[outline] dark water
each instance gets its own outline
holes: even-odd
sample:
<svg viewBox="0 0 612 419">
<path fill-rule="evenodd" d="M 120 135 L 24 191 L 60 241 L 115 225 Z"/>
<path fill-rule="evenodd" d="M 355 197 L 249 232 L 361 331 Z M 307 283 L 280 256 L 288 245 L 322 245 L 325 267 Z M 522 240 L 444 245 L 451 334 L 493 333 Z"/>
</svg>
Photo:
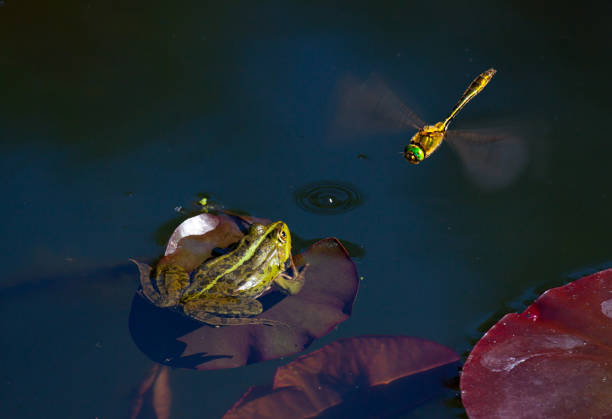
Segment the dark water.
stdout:
<svg viewBox="0 0 612 419">
<path fill-rule="evenodd" d="M 0 1 L 0 119 L 2 195 L 3 278 L 0 283 L 2 370 L 0 386 L 0 417 L 126 417 L 136 388 L 152 363 L 134 346 L 126 326 L 130 304 L 136 286 L 136 268 L 126 264 L 129 257 L 151 259 L 163 252 L 163 240 L 178 220 L 174 207 L 189 207 L 203 192 L 230 208 L 239 208 L 257 216 L 284 220 L 303 239 L 334 236 L 363 248 L 356 263 L 363 280 L 352 318 L 312 347 L 319 347 L 340 337 L 368 334 L 403 334 L 429 338 L 464 353 L 479 335 L 478 327 L 531 292 L 562 284 L 573 273 L 610 265 L 612 197 L 609 163 L 612 147 L 606 123 L 610 114 L 610 32 L 604 5 L 520 2 L 441 3 L 421 2 L 352 3 L 346 7 L 300 2 L 213 2 L 78 2 Z M 429 123 L 442 119 L 471 79 L 491 66 L 499 72 L 486 90 L 464 109 L 452 127 L 470 128 L 500 124 L 511 127 L 528 144 L 529 162 L 521 176 L 504 188 L 484 191 L 468 178 L 456 153 L 447 145 L 418 167 L 408 165 L 399 154 L 411 134 L 379 134 L 344 142 L 330 142 L 329 129 L 334 113 L 331 99 L 337 82 L 349 73 L 362 79 L 375 72 Z M 200 373 L 175 369 L 171 374 L 173 417 L 218 417 L 252 384 L 268 383 L 281 360 L 238 369 Z M 296 202 L 295 191 L 319 180 L 354 185 L 364 202 L 350 211 L 333 213 L 309 212 Z M 414 411 L 413 417 L 453 417 L 462 411 L 452 407 L 453 392 Z"/>
</svg>

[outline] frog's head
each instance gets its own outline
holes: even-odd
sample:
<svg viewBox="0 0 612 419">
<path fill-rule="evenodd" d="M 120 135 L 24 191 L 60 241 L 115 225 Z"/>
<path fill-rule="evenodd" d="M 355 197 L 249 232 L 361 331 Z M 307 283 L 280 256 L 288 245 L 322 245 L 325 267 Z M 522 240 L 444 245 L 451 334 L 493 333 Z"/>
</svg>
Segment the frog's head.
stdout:
<svg viewBox="0 0 612 419">
<path fill-rule="evenodd" d="M 425 158 L 425 154 L 423 150 L 420 145 L 413 143 L 409 143 L 405 148 L 403 153 L 406 160 L 413 164 L 417 164 L 421 162 Z"/>
<path fill-rule="evenodd" d="M 291 253 L 291 237 L 289 229 L 287 225 L 282 221 L 277 221 L 269 226 L 270 228 L 270 238 L 276 241 L 280 253 L 281 259 L 285 259 L 290 257 Z"/>
<path fill-rule="evenodd" d="M 291 238 L 288 226 L 282 221 L 278 221 L 268 225 L 258 224 L 251 225 L 249 234 L 256 246 L 260 246 L 268 251 L 273 251 L 278 252 L 280 259 L 284 261 L 290 257 L 291 253 Z"/>
</svg>

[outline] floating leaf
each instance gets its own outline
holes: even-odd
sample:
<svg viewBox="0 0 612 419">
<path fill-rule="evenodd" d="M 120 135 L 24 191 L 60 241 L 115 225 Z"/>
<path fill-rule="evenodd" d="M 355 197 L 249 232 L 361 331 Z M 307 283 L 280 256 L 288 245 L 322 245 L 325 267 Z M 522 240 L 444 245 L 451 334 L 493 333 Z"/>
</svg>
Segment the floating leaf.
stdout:
<svg viewBox="0 0 612 419">
<path fill-rule="evenodd" d="M 521 314 L 514 313 L 508 314 L 489 330 L 477 344 L 467 360 L 461 378 L 461 387 L 463 404 L 471 418 L 550 418 L 554 417 L 593 418 L 612 417 L 612 268 L 580 279 L 561 287 L 548 290 Z"/>
<path fill-rule="evenodd" d="M 186 220 L 177 227 L 169 239 L 164 256 L 158 263 L 163 264 L 173 263 L 179 265 L 189 272 L 194 269 L 211 256 L 214 248 L 225 248 L 240 240 L 244 234 L 235 220 L 236 218 L 225 214 L 214 215 L 203 213 Z M 255 222 L 261 220 L 252 218 L 250 222 Z"/>
<path fill-rule="evenodd" d="M 422 339 L 402 336 L 362 336 L 339 340 L 277 369 L 272 387 L 251 387 L 243 396 L 226 414 L 223 418 L 280 417 L 303 418 L 320 415 L 332 417 L 371 417 L 406 410 L 440 393 L 443 388 L 443 380 L 456 374 L 456 368 L 459 358 L 454 351 L 436 343 Z"/>
<path fill-rule="evenodd" d="M 180 240 L 188 236 L 202 236 L 218 227 L 220 221 L 218 217 L 205 216 L 208 214 L 202 214 L 190 218 L 184 221 L 175 229 L 168 242 L 165 253 L 166 256 L 176 252 Z"/>
<path fill-rule="evenodd" d="M 303 253 L 294 258 L 298 268 L 308 263 L 303 289 L 297 295 L 287 296 L 277 291 L 272 291 L 259 298 L 264 308 L 261 318 L 283 322 L 290 327 L 268 326 L 256 324 L 236 326 L 213 327 L 188 318 L 176 311 L 156 307 L 139 294 L 134 298 L 130 318 L 130 328 L 133 338 L 140 349 L 156 362 L 178 367 L 205 369 L 231 368 L 300 352 L 314 340 L 328 333 L 338 324 L 350 316 L 359 281 L 356 269 L 347 252 L 336 238 L 328 238 L 315 243 Z M 238 241 L 243 235 L 242 222 L 269 222 L 260 219 L 222 215 L 199 214 L 199 218 L 219 221 L 214 229 L 197 236 L 180 236 L 176 241 L 176 251 L 161 259 L 160 263 L 179 263 L 189 272 L 210 256 L 214 248 L 224 248 Z M 151 268 L 147 265 L 138 263 L 141 275 L 149 276 Z"/>
</svg>

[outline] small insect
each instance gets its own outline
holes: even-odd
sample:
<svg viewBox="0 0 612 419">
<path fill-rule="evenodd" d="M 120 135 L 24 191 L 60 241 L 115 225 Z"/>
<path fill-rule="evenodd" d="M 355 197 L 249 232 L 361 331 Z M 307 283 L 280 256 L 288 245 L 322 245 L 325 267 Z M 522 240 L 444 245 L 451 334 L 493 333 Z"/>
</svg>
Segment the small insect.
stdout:
<svg viewBox="0 0 612 419">
<path fill-rule="evenodd" d="M 417 164 L 429 157 L 445 142 L 449 143 L 460 157 L 470 178 L 478 185 L 484 188 L 498 188 L 509 184 L 515 179 L 525 166 L 527 159 L 527 149 L 523 139 L 506 131 L 486 129 L 482 129 L 466 131 L 462 130 L 448 129 L 451 122 L 463 107 L 485 88 L 497 72 L 492 68 L 481 74 L 470 84 L 446 119 L 435 124 L 428 125 L 399 99 L 378 76 L 371 76 L 365 81 L 360 81 L 352 76 L 346 76 L 340 80 L 336 89 L 335 118 L 329 138 L 338 140 L 367 135 L 398 132 L 414 129 L 418 130 L 412 137 L 401 153 L 410 163 Z"/>
<path fill-rule="evenodd" d="M 415 126 L 419 130 L 412 138 L 409 144 L 404 149 L 404 156 L 411 164 L 417 164 L 434 153 L 441 144 L 446 136 L 449 124 L 462 108 L 480 92 L 484 89 L 496 73 L 495 69 L 491 68 L 481 74 L 470 84 L 449 115 L 446 119 L 433 125 Z"/>
</svg>

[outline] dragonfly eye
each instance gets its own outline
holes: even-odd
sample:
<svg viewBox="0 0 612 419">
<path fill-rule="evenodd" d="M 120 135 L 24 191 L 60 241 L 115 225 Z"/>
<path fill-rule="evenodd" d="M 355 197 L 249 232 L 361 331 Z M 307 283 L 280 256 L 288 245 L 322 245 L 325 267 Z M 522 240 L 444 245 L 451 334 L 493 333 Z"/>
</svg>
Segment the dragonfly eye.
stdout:
<svg viewBox="0 0 612 419">
<path fill-rule="evenodd" d="M 410 163 L 414 164 L 418 164 L 424 159 L 425 155 L 421 147 L 415 144 L 410 144 L 405 147 L 404 152 L 404 156 Z"/>
</svg>

